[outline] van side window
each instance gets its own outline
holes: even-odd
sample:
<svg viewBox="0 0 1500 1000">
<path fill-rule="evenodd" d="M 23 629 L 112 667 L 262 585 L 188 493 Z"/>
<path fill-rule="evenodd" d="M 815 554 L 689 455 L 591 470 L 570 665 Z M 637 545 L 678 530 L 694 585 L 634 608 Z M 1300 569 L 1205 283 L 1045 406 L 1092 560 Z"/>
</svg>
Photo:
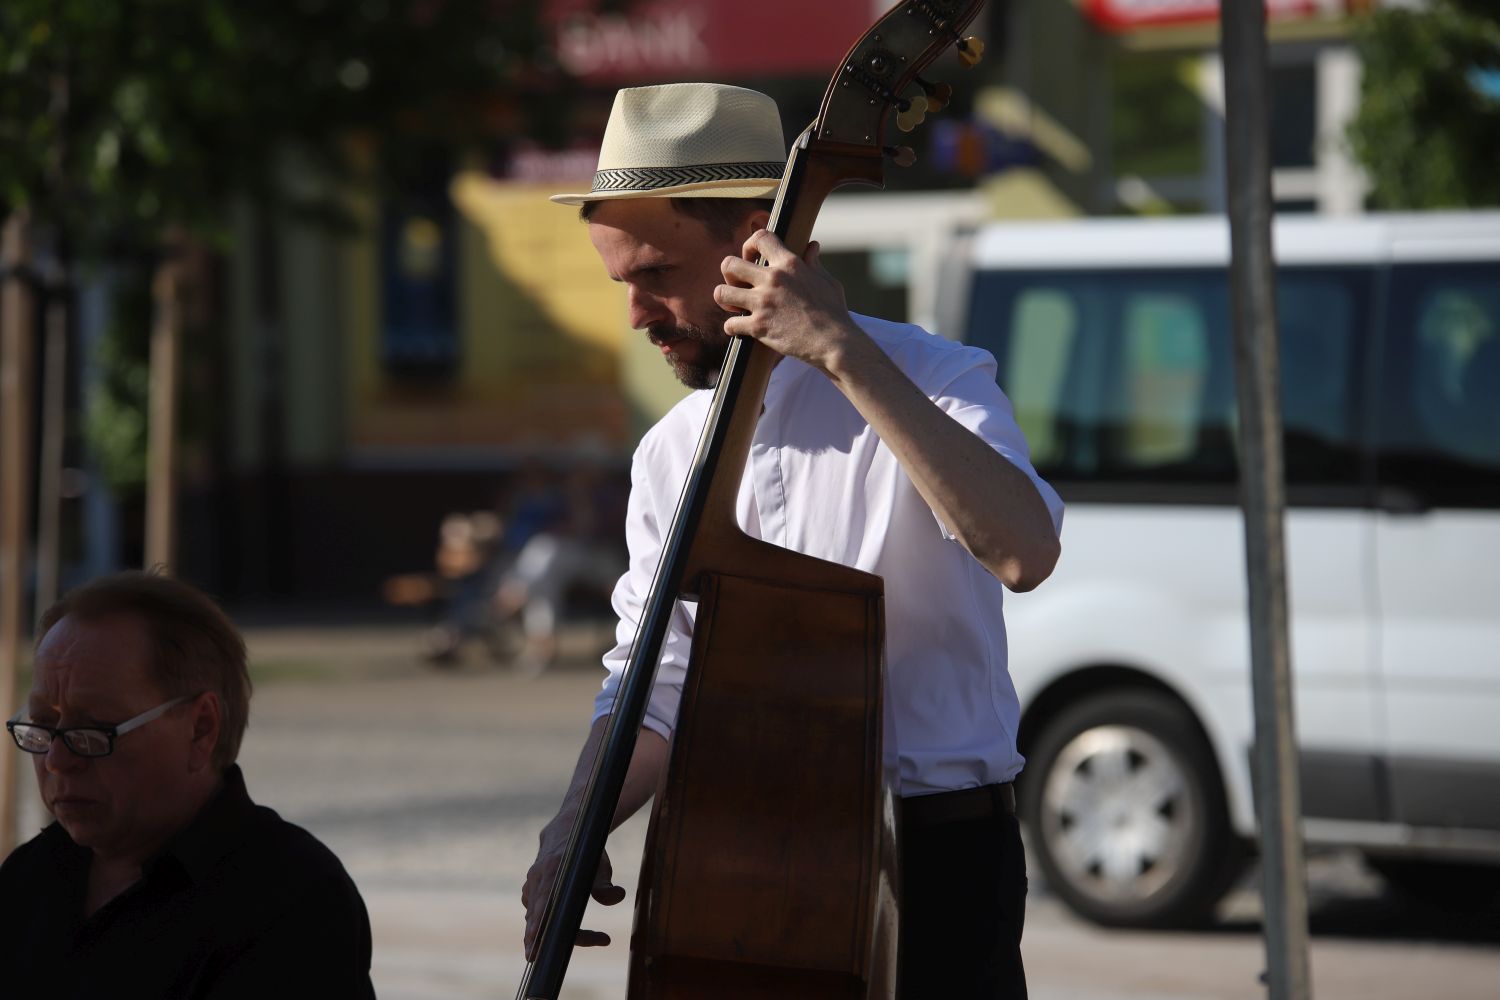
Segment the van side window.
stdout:
<svg viewBox="0 0 1500 1000">
<path fill-rule="evenodd" d="M 1278 274 L 1277 296 L 1282 418 L 1287 479 L 1290 484 L 1354 482 L 1360 473 L 1356 410 L 1365 354 L 1359 345 L 1368 340 L 1365 304 L 1370 294 L 1368 273 L 1325 274 L 1289 269 Z"/>
<path fill-rule="evenodd" d="M 1383 484 L 1408 490 L 1429 504 L 1444 506 L 1500 506 L 1500 265 L 1488 264 L 1403 265 L 1392 270 L 1389 332 L 1382 361 L 1382 395 L 1378 401 L 1379 477 Z"/>
<path fill-rule="evenodd" d="M 1172 271 L 987 272 L 976 276 L 969 340 L 993 351 L 1038 471 L 1057 482 L 1095 485 L 1228 486 L 1237 475 L 1236 413 L 1227 278 L 1221 271 L 1185 270 Z M 1287 477 L 1290 484 L 1352 486 L 1358 481 L 1357 393 L 1358 351 L 1369 275 L 1352 269 L 1285 270 L 1278 281 Z M 1232 490 L 1211 498 L 1232 503 Z"/>
<path fill-rule="evenodd" d="M 1215 407 L 1208 381 L 1212 364 L 1209 331 L 1197 298 L 1189 294 L 1147 292 L 1129 296 L 1123 304 L 1121 373 L 1108 422 L 1113 425 L 1113 439 L 1109 446 L 1111 464 L 1122 470 L 1138 470 L 1192 461 L 1198 449 L 1200 428 L 1215 418 L 1204 410 Z"/>
<path fill-rule="evenodd" d="M 1026 437 L 1033 462 L 1041 465 L 1054 466 L 1066 460 L 1066 436 L 1059 428 L 1077 423 L 1080 415 L 1066 412 L 1074 400 L 1064 393 L 1064 381 L 1075 346 L 1078 329 L 1078 315 L 1073 301 L 1058 289 L 1029 289 L 1017 297 L 1015 305 L 1015 327 L 1019 334 L 1011 339 L 1008 365 L 1003 357 L 1000 361 L 1014 374 L 1010 396 L 1018 422 Z"/>
<path fill-rule="evenodd" d="M 1213 356 L 1221 338 L 1212 331 L 1213 291 L 1203 280 L 1183 278 L 1135 283 L 1102 276 L 1011 275 L 1002 280 L 1010 289 L 980 288 L 976 303 L 976 341 L 996 352 L 1003 374 L 1001 381 L 1011 398 L 1037 468 L 1065 480 L 1112 481 L 1218 481 L 1229 468 L 1230 456 L 1202 454 L 1203 427 L 1227 413 L 1227 381 L 1214 375 L 1229 359 Z M 999 291 L 1004 299 L 993 313 L 985 311 L 986 291 Z M 984 333 L 999 337 L 1003 344 L 986 343 Z"/>
</svg>

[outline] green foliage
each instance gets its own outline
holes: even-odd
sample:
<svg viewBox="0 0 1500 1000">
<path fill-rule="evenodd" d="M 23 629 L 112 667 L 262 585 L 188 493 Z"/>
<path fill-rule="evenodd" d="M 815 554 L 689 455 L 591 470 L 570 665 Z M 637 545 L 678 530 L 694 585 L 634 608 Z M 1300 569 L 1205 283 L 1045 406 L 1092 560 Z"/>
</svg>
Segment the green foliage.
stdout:
<svg viewBox="0 0 1500 1000">
<path fill-rule="evenodd" d="M 79 249 L 151 246 L 155 236 L 174 223 L 202 232 L 215 230 L 234 191 L 270 194 L 277 156 L 292 148 L 300 157 L 335 171 L 354 168 L 356 146 L 377 146 L 379 155 L 363 159 L 400 172 L 406 150 L 435 141 L 457 141 L 473 134 L 495 99 L 509 89 L 538 40 L 533 4 L 487 0 L 5 0 L 0 5 L 0 177 L 0 204 L 29 205 L 39 222 L 66 234 Z"/>
<path fill-rule="evenodd" d="M 1372 177 L 1372 203 L 1385 209 L 1433 209 L 1500 205 L 1500 100 L 1484 82 L 1500 72 L 1500 7 L 1492 0 L 1433 0 L 1422 9 L 1385 8 L 1367 17 L 1356 40 L 1364 63 L 1361 108 L 1348 133 L 1353 151 Z"/>
<path fill-rule="evenodd" d="M 102 372 L 98 390 L 86 401 L 85 434 L 108 483 L 117 494 L 133 492 L 145 481 L 150 273 L 164 234 L 176 227 L 208 239 L 222 234 L 235 194 L 248 194 L 264 207 L 277 203 L 332 222 L 342 218 L 338 184 L 318 183 L 318 176 L 384 181 L 393 189 L 426 166 L 434 147 L 456 148 L 506 128 L 517 115 L 511 96 L 540 44 L 535 4 L 511 0 L 0 0 L 0 213 L 27 206 L 36 227 L 71 259 L 110 258 L 121 267 L 113 323 L 94 361 Z M 289 191 L 281 166 L 295 158 L 298 178 L 315 181 Z M 536 100 L 525 110 L 542 113 Z"/>
<path fill-rule="evenodd" d="M 110 285 L 109 324 L 93 346 L 89 363 L 99 372 L 83 402 L 83 431 L 91 456 L 111 494 L 122 498 L 138 492 L 146 485 L 151 337 L 154 306 L 151 290 L 152 273 L 148 261 L 141 260 L 117 267 Z M 207 447 L 224 415 L 223 400 L 191 391 L 191 373 L 202 368 L 207 358 L 216 348 L 213 331 L 188 325 L 180 331 L 178 364 L 185 390 L 179 398 L 178 438 L 184 448 Z"/>
<path fill-rule="evenodd" d="M 1202 169 L 1202 107 L 1193 81 L 1194 61 L 1177 55 L 1122 53 L 1115 62 L 1111 122 L 1113 167 L 1118 175 L 1158 176 L 1194 174 Z"/>
<path fill-rule="evenodd" d="M 93 362 L 101 373 L 99 381 L 85 403 L 84 432 L 103 479 L 115 496 L 122 496 L 139 491 L 146 483 L 147 419 L 150 374 L 148 361 L 152 303 L 149 291 L 149 274 L 124 275 L 115 287 L 109 327 L 97 345 Z"/>
</svg>

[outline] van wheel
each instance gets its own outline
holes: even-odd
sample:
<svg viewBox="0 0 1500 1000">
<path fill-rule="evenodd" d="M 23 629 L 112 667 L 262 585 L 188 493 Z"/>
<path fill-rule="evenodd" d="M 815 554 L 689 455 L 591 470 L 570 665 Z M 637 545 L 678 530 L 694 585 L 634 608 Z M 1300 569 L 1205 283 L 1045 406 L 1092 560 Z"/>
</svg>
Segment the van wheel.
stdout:
<svg viewBox="0 0 1500 1000">
<path fill-rule="evenodd" d="M 1050 886 L 1077 914 L 1108 926 L 1177 927 L 1203 925 L 1242 868 L 1241 848 L 1229 829 L 1225 799 L 1212 752 L 1188 711 L 1171 699 L 1146 691 L 1119 689 L 1095 694 L 1060 713 L 1039 735 L 1021 782 L 1021 806 L 1032 849 Z"/>
</svg>

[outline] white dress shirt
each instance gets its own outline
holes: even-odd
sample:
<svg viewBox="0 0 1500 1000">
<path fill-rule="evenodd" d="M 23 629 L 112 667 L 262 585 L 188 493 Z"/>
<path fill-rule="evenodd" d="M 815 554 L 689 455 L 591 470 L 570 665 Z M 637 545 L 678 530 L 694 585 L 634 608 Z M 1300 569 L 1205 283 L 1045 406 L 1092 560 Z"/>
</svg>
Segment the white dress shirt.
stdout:
<svg viewBox="0 0 1500 1000">
<path fill-rule="evenodd" d="M 1019 706 L 1008 672 L 1002 585 L 946 530 L 875 432 L 829 379 L 800 361 L 784 357 L 772 373 L 737 502 L 737 521 L 748 534 L 794 550 L 880 575 L 885 579 L 887 698 L 894 706 L 902 795 L 916 795 L 1012 780 L 1024 763 L 1016 749 Z M 659 559 L 711 400 L 706 389 L 684 398 L 645 435 L 634 454 L 626 529 L 630 566 L 613 591 L 613 606 L 619 618 L 616 646 L 603 658 L 609 674 L 596 701 L 595 718 L 609 714 Z M 996 365 L 990 353 L 929 334 L 917 327 L 858 316 L 854 318 L 929 398 L 1032 478 L 1060 532 L 1063 506 L 1056 492 L 1035 473 L 1008 400 L 995 383 Z M 696 603 L 679 602 L 674 612 L 644 725 L 670 740 L 689 656 Z"/>
</svg>

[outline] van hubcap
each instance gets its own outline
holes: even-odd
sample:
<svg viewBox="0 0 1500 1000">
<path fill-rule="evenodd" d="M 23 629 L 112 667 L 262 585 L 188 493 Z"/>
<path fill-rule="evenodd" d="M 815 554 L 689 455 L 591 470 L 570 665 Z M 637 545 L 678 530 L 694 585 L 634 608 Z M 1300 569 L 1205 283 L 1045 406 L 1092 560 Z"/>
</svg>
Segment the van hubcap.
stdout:
<svg viewBox="0 0 1500 1000">
<path fill-rule="evenodd" d="M 1140 728 L 1116 725 L 1093 728 L 1077 735 L 1062 748 L 1046 777 L 1041 804 L 1040 828 L 1062 876 L 1077 890 L 1103 902 L 1119 904 L 1145 900 L 1161 890 L 1190 860 L 1185 856 L 1201 825 L 1200 811 L 1181 763 L 1160 740 Z"/>
</svg>

